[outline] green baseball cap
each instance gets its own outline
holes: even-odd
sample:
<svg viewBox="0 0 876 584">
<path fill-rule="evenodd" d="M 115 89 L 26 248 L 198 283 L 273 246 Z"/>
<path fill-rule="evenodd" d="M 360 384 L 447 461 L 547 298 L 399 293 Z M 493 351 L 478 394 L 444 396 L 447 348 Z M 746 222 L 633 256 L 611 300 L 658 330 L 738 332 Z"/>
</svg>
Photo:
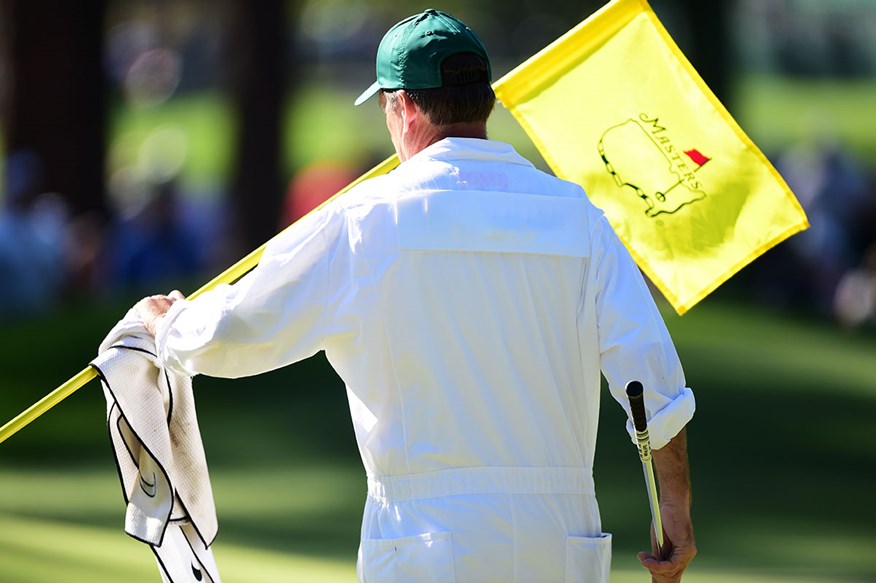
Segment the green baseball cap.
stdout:
<svg viewBox="0 0 876 584">
<path fill-rule="evenodd" d="M 441 64 L 449 56 L 460 53 L 475 53 L 487 61 L 487 82 L 492 80 L 488 56 L 482 42 L 473 30 L 450 14 L 432 9 L 428 9 L 423 12 L 407 18 L 390 28 L 381 41 L 377 51 L 376 66 L 377 80 L 355 100 L 354 105 L 358 106 L 382 89 L 418 89 L 437 88 L 442 86 Z"/>
</svg>

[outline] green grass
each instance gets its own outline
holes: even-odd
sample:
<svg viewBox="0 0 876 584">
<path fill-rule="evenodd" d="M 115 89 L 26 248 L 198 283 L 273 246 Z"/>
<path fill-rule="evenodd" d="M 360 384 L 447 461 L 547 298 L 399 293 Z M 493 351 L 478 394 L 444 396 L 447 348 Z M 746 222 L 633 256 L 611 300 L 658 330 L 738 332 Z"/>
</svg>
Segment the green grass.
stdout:
<svg viewBox="0 0 876 584">
<path fill-rule="evenodd" d="M 738 78 L 734 89 L 731 110 L 754 141 L 766 152 L 778 152 L 798 142 L 816 139 L 835 139 L 845 146 L 850 148 L 871 168 L 876 162 L 876 117 L 873 113 L 873 105 L 876 100 L 876 78 L 846 79 L 799 79 L 760 75 L 748 75 Z"/>
<path fill-rule="evenodd" d="M 0 518 L 0 579 L 7 581 L 155 581 L 159 574 L 147 547 L 122 534 L 123 506 L 115 471 L 110 464 L 103 467 L 49 471 L 41 469 L 0 472 L 0 490 L 3 500 Z M 344 489 L 326 488 L 332 484 L 348 485 L 347 491 L 352 491 L 354 467 L 312 467 L 296 472 L 290 468 L 213 471 L 214 489 L 224 534 L 215 545 L 215 554 L 219 561 L 222 577 L 227 581 L 355 581 L 355 534 L 346 538 L 346 546 L 338 545 L 333 534 L 340 528 L 327 519 L 339 515 L 345 520 L 352 510 Z M 289 526 L 277 521 L 277 517 L 298 518 Z M 296 546 L 287 545 L 291 534 L 301 542 Z M 361 499 L 361 489 L 356 489 L 356 500 Z M 334 545 L 337 553 L 326 553 Z"/>
<path fill-rule="evenodd" d="M 869 504 L 876 458 L 867 440 L 876 399 L 874 335 L 844 333 L 824 323 L 803 320 L 733 303 L 717 294 L 682 317 L 665 314 L 698 399 L 698 412 L 689 429 L 694 488 L 694 515 L 700 554 L 689 571 L 688 581 L 876 581 L 876 513 Z M 365 486 L 342 387 L 323 358 L 319 357 L 255 378 L 235 380 L 196 379 L 199 417 L 208 456 L 220 524 L 215 550 L 223 578 L 228 581 L 354 581 L 355 559 Z M 158 578 L 150 552 L 122 532 L 124 507 L 105 431 L 103 396 L 94 381 L 0 446 L 0 581 L 144 581 Z M 100 339 L 131 301 L 130 297 L 98 306 L 75 306 L 38 320 L 3 325 L 0 336 L 4 351 L 0 420 L 5 421 L 77 371 L 91 358 Z M 648 581 L 633 555 L 647 544 L 648 512 L 639 462 L 623 430 L 623 413 L 605 394 L 595 473 L 605 528 L 615 534 L 613 581 Z"/>
</svg>

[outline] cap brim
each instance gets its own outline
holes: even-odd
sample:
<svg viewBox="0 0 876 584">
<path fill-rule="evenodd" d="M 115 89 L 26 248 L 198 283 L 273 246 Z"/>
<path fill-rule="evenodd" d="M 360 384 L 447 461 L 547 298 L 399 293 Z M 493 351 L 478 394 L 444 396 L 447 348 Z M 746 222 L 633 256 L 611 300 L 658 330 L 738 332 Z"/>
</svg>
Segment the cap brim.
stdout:
<svg viewBox="0 0 876 584">
<path fill-rule="evenodd" d="M 376 81 L 357 98 L 354 103 L 354 106 L 358 106 L 366 101 L 380 90 L 380 84 Z"/>
</svg>

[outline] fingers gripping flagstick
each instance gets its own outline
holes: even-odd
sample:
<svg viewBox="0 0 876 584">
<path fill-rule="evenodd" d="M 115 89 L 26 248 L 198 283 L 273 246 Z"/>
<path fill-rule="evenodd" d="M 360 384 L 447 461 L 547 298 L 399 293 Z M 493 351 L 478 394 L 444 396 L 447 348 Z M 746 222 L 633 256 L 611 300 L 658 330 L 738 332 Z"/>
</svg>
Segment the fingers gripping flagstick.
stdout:
<svg viewBox="0 0 876 584">
<path fill-rule="evenodd" d="M 648 433 L 643 394 L 643 387 L 640 381 L 630 381 L 625 388 L 630 403 L 632 420 L 635 429 L 639 455 L 642 463 L 652 517 L 652 523 L 657 545 L 657 555 L 662 557 L 664 546 L 663 530 L 659 504 L 657 486 L 653 468 L 650 441 Z"/>
</svg>

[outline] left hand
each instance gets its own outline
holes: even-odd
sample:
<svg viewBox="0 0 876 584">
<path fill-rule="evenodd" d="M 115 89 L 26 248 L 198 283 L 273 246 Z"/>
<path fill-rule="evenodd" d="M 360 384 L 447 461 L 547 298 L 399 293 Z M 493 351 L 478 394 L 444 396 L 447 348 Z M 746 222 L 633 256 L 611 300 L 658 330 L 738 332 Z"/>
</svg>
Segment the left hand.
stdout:
<svg viewBox="0 0 876 584">
<path fill-rule="evenodd" d="M 638 552 L 637 557 L 645 568 L 649 570 L 652 576 L 652 582 L 680 582 L 683 573 L 697 552 L 694 537 L 690 512 L 688 505 L 677 505 L 664 503 L 660 505 L 661 516 L 664 534 L 664 545 L 662 551 L 662 557 L 658 554 L 656 542 L 652 531 L 652 553 Z"/>
<path fill-rule="evenodd" d="M 134 308 L 138 313 L 143 321 L 146 329 L 151 335 L 155 336 L 156 325 L 158 321 L 169 309 L 172 304 L 177 300 L 186 298 L 180 291 L 175 290 L 166 295 L 155 295 L 144 298 L 137 303 Z"/>
</svg>

